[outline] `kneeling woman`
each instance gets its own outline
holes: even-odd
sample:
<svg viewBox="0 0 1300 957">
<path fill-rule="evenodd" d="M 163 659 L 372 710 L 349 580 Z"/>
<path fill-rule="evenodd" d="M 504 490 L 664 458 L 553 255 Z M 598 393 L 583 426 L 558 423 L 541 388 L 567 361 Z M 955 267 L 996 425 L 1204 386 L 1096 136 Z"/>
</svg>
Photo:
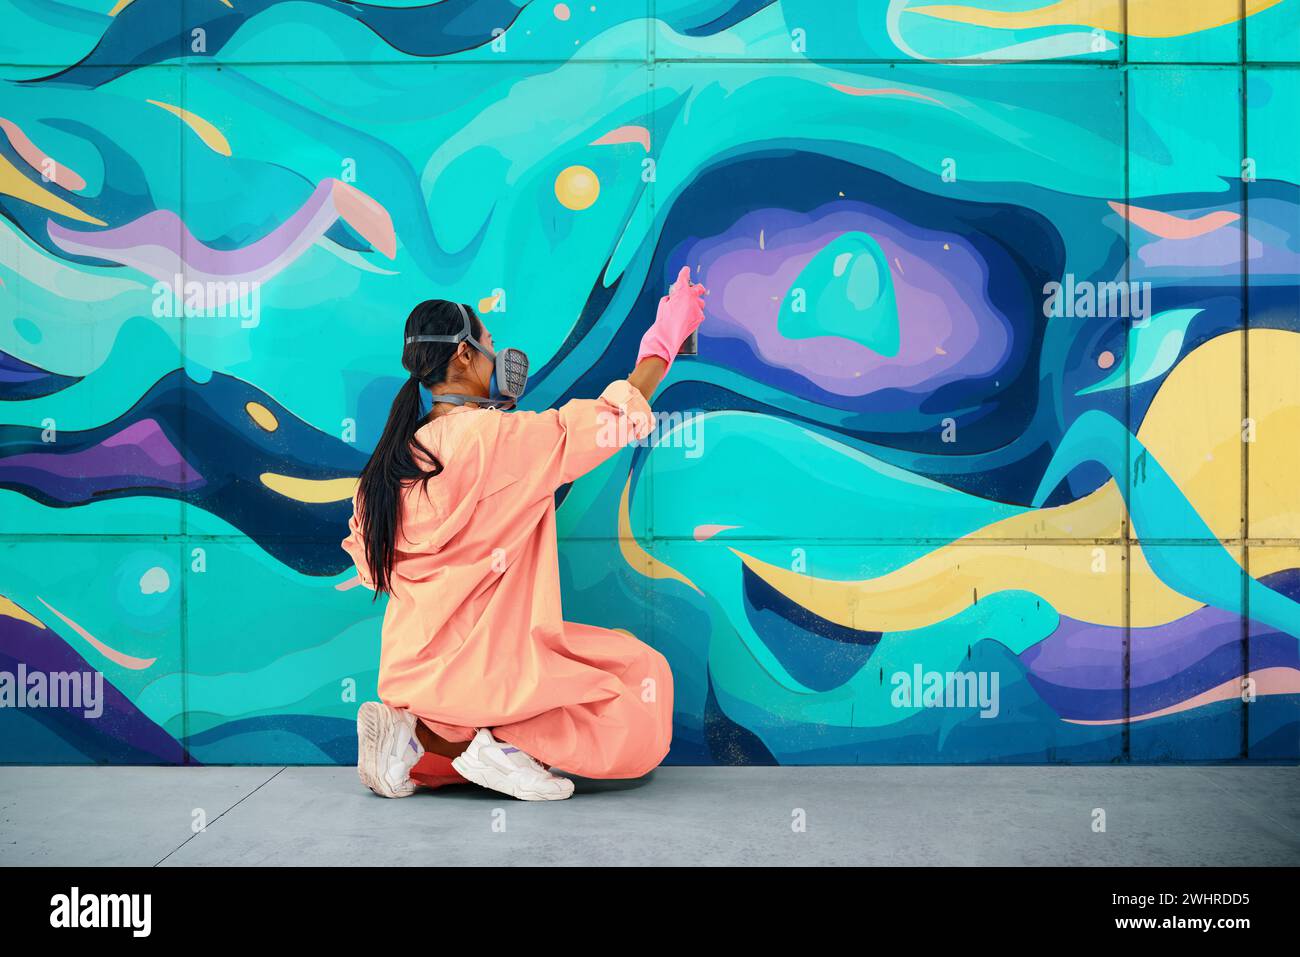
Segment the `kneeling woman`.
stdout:
<svg viewBox="0 0 1300 957">
<path fill-rule="evenodd" d="M 516 349 L 494 353 L 490 333 L 470 307 L 438 299 L 419 304 L 407 319 L 402 364 L 411 374 L 392 406 L 382 437 L 361 476 L 348 538 L 343 542 L 366 586 L 390 596 L 383 623 L 377 701 L 363 704 L 358 715 L 358 771 L 364 785 L 387 797 L 407 797 L 419 783 L 434 785 L 463 779 L 526 800 L 560 800 L 572 795 L 573 781 L 551 772 L 550 767 L 591 778 L 637 778 L 657 766 L 668 751 L 672 726 L 673 679 L 664 656 L 626 633 L 562 621 L 554 500 L 554 491 L 604 462 L 628 442 L 644 436 L 652 424 L 648 402 L 682 344 L 703 320 L 700 288 L 683 269 L 642 341 L 636 367 L 627 379 L 612 382 L 596 400 L 575 399 L 545 412 L 505 412 L 522 391 L 527 361 Z M 431 410 L 425 415 L 421 389 L 430 393 Z"/>
</svg>

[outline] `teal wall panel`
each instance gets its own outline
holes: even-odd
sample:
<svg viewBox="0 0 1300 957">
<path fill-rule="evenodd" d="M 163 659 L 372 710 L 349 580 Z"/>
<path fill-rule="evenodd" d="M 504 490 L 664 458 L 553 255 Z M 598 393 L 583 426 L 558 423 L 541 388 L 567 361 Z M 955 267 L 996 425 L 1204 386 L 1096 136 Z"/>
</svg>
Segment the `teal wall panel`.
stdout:
<svg viewBox="0 0 1300 957">
<path fill-rule="evenodd" d="M 375 691 L 381 612 L 341 552 L 353 486 L 400 383 L 400 327 L 414 302 L 439 297 L 477 304 L 496 341 L 526 349 L 535 368 L 524 407 L 541 409 L 625 376 L 666 283 L 686 264 L 710 290 L 698 357 L 677 362 L 656 401 L 657 430 L 560 494 L 558 513 L 566 617 L 634 633 L 667 655 L 676 676 L 674 762 L 744 764 L 1294 761 L 1300 754 L 1300 451 L 1300 169 L 1296 138 L 1299 0 L 1074 0 L 645 0 L 634 2 L 239 0 L 0 0 L 0 718 L 0 762 L 347 763 L 354 759 L 353 714 Z M 99 704 L 65 700 L 75 677 Z"/>
</svg>

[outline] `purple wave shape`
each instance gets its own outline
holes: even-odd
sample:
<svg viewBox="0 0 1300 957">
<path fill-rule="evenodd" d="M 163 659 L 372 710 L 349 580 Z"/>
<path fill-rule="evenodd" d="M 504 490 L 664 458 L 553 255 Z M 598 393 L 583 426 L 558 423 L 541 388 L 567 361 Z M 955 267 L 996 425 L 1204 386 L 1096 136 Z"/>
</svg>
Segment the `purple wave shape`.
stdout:
<svg viewBox="0 0 1300 957">
<path fill-rule="evenodd" d="M 1205 606 L 1194 613 L 1159 626 L 1131 630 L 1129 714 L 1140 715 L 1171 707 L 1243 674 L 1245 664 L 1242 619 L 1233 613 Z M 1063 718 L 1075 720 L 1111 720 L 1125 717 L 1124 630 L 1063 618 L 1056 632 L 1019 655 L 1032 685 L 1046 703 Z M 1294 637 L 1251 622 L 1249 638 L 1249 668 L 1254 671 L 1272 667 L 1300 668 L 1300 645 Z M 1269 576 L 1263 583 L 1283 593 L 1293 590 L 1298 576 L 1290 571 Z"/>
<path fill-rule="evenodd" d="M 38 708 L 22 709 L 22 713 L 45 726 L 55 735 L 73 747 L 89 761 L 119 764 L 178 764 L 188 761 L 184 747 L 162 728 L 146 716 L 105 678 L 103 685 L 102 714 L 90 721 L 80 709 Z M 98 670 L 92 666 L 55 633 L 14 617 L 0 615 L 0 669 L 16 674 L 19 663 L 25 664 L 28 672 L 94 672 Z M 9 735 L 0 735 L 0 761 L 11 760 L 3 741 Z M 12 713 L 4 716 L 7 721 L 18 716 Z"/>
<path fill-rule="evenodd" d="M 147 418 L 132 423 L 91 446 L 73 451 L 27 452 L 0 458 L 0 485 L 7 487 L 39 487 L 48 498 L 67 504 L 81 503 L 98 493 L 125 489 L 164 488 L 181 491 L 200 487 L 206 483 L 166 436 L 156 420 Z"/>
<path fill-rule="evenodd" d="M 275 276 L 312 246 L 340 216 L 334 201 L 335 180 L 322 180 L 308 199 L 292 216 L 265 237 L 245 246 L 225 251 L 202 244 L 177 215 L 169 210 L 156 210 L 120 227 L 96 231 L 73 230 L 51 220 L 47 227 L 51 240 L 67 254 L 106 260 L 136 269 L 175 288 L 177 277 L 183 277 L 183 281 L 210 284 L 210 304 L 218 307 L 242 295 L 238 290 L 224 288 L 231 281 L 243 283 L 263 282 Z"/>
</svg>

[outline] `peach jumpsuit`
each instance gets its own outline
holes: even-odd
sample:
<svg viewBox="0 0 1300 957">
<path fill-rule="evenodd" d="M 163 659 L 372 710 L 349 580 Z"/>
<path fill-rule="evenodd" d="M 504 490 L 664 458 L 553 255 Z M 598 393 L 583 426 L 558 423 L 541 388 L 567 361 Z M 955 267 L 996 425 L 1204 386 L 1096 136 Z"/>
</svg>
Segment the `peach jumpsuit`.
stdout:
<svg viewBox="0 0 1300 957">
<path fill-rule="evenodd" d="M 414 483 L 403 492 L 390 597 L 383 622 L 378 692 L 385 704 L 413 712 L 437 734 L 451 741 L 468 740 L 480 726 L 546 764 L 588 778 L 640 777 L 658 765 L 670 747 L 674 689 L 668 663 L 660 653 L 625 633 L 562 620 L 554 492 L 604 462 L 630 440 L 645 436 L 652 422 L 647 401 L 627 380 L 618 380 L 594 400 L 576 399 L 541 413 L 456 407 L 418 429 L 417 437 L 443 463 L 444 471 L 424 484 Z M 355 499 L 349 537 L 342 543 L 353 559 L 363 585 L 372 586 Z"/>
</svg>

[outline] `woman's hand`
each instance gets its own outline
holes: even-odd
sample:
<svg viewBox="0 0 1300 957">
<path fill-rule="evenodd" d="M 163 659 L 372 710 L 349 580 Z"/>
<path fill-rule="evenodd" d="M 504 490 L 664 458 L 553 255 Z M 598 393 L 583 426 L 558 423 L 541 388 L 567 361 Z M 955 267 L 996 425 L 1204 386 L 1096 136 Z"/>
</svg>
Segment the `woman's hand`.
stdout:
<svg viewBox="0 0 1300 957">
<path fill-rule="evenodd" d="M 707 291 L 702 285 L 691 283 L 689 266 L 684 266 L 670 289 L 669 294 L 661 299 L 655 320 L 642 339 L 638 356 L 638 364 L 646 358 L 658 358 L 664 361 L 666 374 L 683 343 L 697 329 L 704 319 L 702 298 Z"/>
</svg>

